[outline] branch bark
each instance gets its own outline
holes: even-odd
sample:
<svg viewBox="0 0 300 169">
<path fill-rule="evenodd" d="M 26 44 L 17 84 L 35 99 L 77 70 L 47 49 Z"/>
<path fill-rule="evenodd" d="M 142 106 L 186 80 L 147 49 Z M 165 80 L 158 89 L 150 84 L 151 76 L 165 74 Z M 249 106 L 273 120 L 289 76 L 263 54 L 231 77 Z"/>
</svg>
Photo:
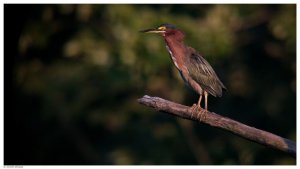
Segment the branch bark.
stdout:
<svg viewBox="0 0 300 169">
<path fill-rule="evenodd" d="M 155 110 L 163 112 L 183 118 L 200 122 L 207 124 L 211 126 L 225 130 L 237 135 L 241 137 L 260 144 L 285 152 L 296 158 L 296 146 L 295 142 L 288 139 L 283 138 L 272 133 L 251 127 L 236 121 L 211 112 L 206 112 L 205 117 L 200 119 L 201 114 L 198 112 L 191 112 L 190 107 L 185 106 L 157 97 L 151 97 L 146 95 L 138 100 L 138 102 L 144 105 L 154 108 Z"/>
</svg>

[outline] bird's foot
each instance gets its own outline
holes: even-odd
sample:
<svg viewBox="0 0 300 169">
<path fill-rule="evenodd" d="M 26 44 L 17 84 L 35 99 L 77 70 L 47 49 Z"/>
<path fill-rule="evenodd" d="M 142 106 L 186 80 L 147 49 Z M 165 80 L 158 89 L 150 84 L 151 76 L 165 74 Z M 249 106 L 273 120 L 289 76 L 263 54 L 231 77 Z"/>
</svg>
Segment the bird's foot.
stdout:
<svg viewBox="0 0 300 169">
<path fill-rule="evenodd" d="M 198 105 L 194 104 L 190 107 L 191 116 L 192 120 L 194 118 L 193 115 L 194 113 L 198 111 L 197 108 L 198 110 Z"/>
<path fill-rule="evenodd" d="M 193 104 L 190 108 L 191 116 L 192 120 L 194 118 L 194 114 L 198 115 L 196 117 L 196 119 L 199 119 L 201 121 L 206 118 L 206 112 L 208 111 L 202 108 L 198 105 L 197 104 Z"/>
<path fill-rule="evenodd" d="M 206 109 L 202 109 L 198 112 L 197 119 L 199 119 L 200 122 L 206 119 L 206 116 L 208 112 Z"/>
</svg>

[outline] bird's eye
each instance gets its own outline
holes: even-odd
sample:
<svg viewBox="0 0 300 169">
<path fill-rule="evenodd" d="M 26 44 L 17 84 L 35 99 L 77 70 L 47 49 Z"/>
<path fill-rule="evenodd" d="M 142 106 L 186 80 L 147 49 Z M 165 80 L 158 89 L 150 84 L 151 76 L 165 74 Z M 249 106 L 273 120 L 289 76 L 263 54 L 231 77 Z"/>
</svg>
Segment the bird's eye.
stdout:
<svg viewBox="0 0 300 169">
<path fill-rule="evenodd" d="M 159 30 L 166 30 L 166 27 L 164 26 L 162 26 L 157 29 Z"/>
</svg>

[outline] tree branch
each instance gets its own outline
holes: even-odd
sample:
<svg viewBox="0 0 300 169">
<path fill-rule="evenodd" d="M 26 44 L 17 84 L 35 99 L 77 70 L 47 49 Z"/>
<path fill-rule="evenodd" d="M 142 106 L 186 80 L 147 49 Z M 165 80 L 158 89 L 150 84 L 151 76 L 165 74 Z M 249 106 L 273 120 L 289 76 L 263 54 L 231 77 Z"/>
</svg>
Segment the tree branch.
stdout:
<svg viewBox="0 0 300 169">
<path fill-rule="evenodd" d="M 296 146 L 295 142 L 281 137 L 276 135 L 269 132 L 254 128 L 228 118 L 219 115 L 212 112 L 208 112 L 205 114 L 205 118 L 198 118 L 202 115 L 198 112 L 193 112 L 192 114 L 190 107 L 182 105 L 157 97 L 151 97 L 146 95 L 142 98 L 138 99 L 138 102 L 144 105 L 154 108 L 155 110 L 164 112 L 173 115 L 190 120 L 192 120 L 204 123 L 217 128 L 220 128 L 235 134 L 241 137 L 255 142 L 275 149 L 288 153 L 294 157 L 296 157 Z"/>
</svg>

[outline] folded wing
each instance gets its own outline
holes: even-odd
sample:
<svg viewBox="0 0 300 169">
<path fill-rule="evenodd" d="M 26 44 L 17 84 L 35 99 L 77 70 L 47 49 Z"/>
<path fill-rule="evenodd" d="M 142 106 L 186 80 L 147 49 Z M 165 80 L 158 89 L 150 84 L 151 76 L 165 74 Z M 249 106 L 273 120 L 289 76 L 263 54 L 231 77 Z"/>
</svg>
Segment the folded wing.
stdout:
<svg viewBox="0 0 300 169">
<path fill-rule="evenodd" d="M 189 65 L 187 69 L 191 77 L 201 86 L 203 90 L 216 97 L 216 96 L 221 97 L 222 95 L 222 88 L 226 89 L 226 88 L 220 80 L 209 63 L 198 53 L 193 49 L 191 50 L 192 51 L 187 59 L 188 65 Z"/>
</svg>

